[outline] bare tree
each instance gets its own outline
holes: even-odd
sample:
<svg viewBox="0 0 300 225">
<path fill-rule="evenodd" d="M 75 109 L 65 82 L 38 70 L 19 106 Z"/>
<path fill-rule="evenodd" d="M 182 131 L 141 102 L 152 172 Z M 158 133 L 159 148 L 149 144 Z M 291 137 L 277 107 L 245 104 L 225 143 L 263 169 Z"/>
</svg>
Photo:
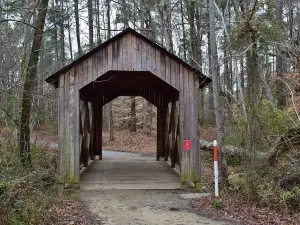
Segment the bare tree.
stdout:
<svg viewBox="0 0 300 225">
<path fill-rule="evenodd" d="M 29 125 L 31 112 L 31 108 L 33 89 L 34 88 L 33 83 L 37 76 L 37 67 L 42 41 L 43 36 L 43 32 L 47 10 L 48 2 L 50 0 L 41 0 L 37 20 L 37 29 L 34 30 L 34 38 L 32 44 L 29 60 L 26 70 L 25 77 L 23 92 L 20 122 L 20 131 L 19 135 L 20 145 L 20 150 L 21 160 L 23 164 L 29 163 L 31 161 L 30 140 L 30 127 Z"/>
<path fill-rule="evenodd" d="M 223 185 L 227 185 L 228 181 L 228 177 L 227 166 L 225 158 L 223 157 L 224 153 L 223 142 L 224 144 L 224 126 L 222 106 L 220 96 L 221 85 L 220 84 L 220 77 L 218 65 L 217 45 L 216 42 L 216 29 L 215 25 L 216 21 L 215 10 L 215 0 L 209 0 L 209 11 L 210 33 L 210 44 L 211 48 L 210 52 L 211 54 L 210 58 L 211 62 L 210 66 L 213 83 L 214 108 L 216 121 L 218 141 L 219 159 L 220 168 L 221 172 L 221 181 Z"/>
<path fill-rule="evenodd" d="M 75 19 L 76 33 L 77 45 L 78 51 L 78 55 L 81 56 L 82 54 L 81 42 L 80 35 L 80 30 L 79 17 L 78 4 L 78 0 L 74 0 L 74 9 Z"/>
<path fill-rule="evenodd" d="M 283 77 L 284 69 L 284 62 L 283 57 L 281 51 L 281 47 L 279 46 L 277 46 L 276 57 L 276 72 L 278 77 L 281 78 Z M 275 4 L 276 12 L 276 18 L 277 22 L 279 25 L 282 35 L 283 33 L 283 8 L 283 0 L 276 0 Z M 278 108 L 283 108 L 285 105 L 284 86 L 283 82 L 279 80 L 277 80 L 277 98 L 278 104 L 277 102 Z"/>
</svg>

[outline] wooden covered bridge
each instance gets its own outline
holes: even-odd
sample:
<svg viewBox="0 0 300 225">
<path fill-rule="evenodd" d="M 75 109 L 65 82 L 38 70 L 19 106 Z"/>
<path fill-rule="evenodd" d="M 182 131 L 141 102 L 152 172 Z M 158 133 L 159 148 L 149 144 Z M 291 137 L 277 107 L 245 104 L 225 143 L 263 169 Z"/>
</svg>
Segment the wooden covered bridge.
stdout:
<svg viewBox="0 0 300 225">
<path fill-rule="evenodd" d="M 62 181 L 66 187 L 78 187 L 80 183 L 80 165 L 88 166 L 88 161 L 98 155 L 100 160 L 102 159 L 102 122 L 103 106 L 119 96 L 141 96 L 157 107 L 157 159 L 171 160 L 171 167 L 180 166 L 180 178 L 181 184 L 190 181 L 195 183 L 197 188 L 200 184 L 199 145 L 199 89 L 211 82 L 211 80 L 179 58 L 132 29 L 128 28 L 49 77 L 45 80 L 59 89 L 59 141 L 60 157 L 59 170 Z M 185 143 L 190 144 L 190 150 L 184 150 L 184 140 L 189 140 Z"/>
</svg>

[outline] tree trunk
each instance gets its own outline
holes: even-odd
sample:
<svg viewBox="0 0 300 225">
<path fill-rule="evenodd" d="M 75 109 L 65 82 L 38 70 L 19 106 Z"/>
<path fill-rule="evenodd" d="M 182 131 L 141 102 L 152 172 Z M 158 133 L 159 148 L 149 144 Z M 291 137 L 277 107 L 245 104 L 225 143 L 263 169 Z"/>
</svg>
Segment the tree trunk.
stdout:
<svg viewBox="0 0 300 225">
<path fill-rule="evenodd" d="M 71 30 L 70 25 L 70 19 L 68 16 L 68 22 L 67 20 L 68 24 L 68 31 L 69 45 L 69 49 L 70 53 L 71 61 L 73 61 L 73 51 L 72 44 L 71 33 L 70 28 Z M 67 10 L 67 14 L 69 14 L 69 10 Z"/>
<path fill-rule="evenodd" d="M 183 5 L 183 1 L 180 1 L 181 18 L 182 28 L 182 37 L 183 51 L 183 55 L 185 60 L 187 60 L 186 49 L 186 36 L 185 29 L 184 18 Z"/>
<path fill-rule="evenodd" d="M 278 45 L 277 47 L 276 54 L 276 72 L 278 77 L 281 78 L 283 77 L 284 69 L 284 64 L 283 57 L 281 53 L 281 49 Z M 284 86 L 283 82 L 281 80 L 277 80 L 277 104 L 278 108 L 282 109 L 285 105 Z M 283 13 L 283 0 L 276 0 L 275 4 L 276 12 L 276 19 L 283 33 L 282 27 L 283 21 L 282 15 Z"/>
<path fill-rule="evenodd" d="M 136 106 L 135 97 L 133 96 L 130 97 L 131 103 L 131 107 L 130 122 L 130 132 L 136 132 Z"/>
<path fill-rule="evenodd" d="M 257 31 L 255 28 L 251 28 L 248 33 L 250 41 L 251 46 L 250 50 L 246 53 L 247 63 L 247 80 L 246 95 L 248 110 L 248 122 L 249 130 L 247 135 L 248 145 L 248 150 L 250 151 L 250 155 L 255 153 L 257 146 L 258 148 L 260 137 L 260 131 L 261 131 L 259 123 L 257 117 L 259 106 L 259 104 L 261 101 L 260 97 L 261 85 L 260 77 L 258 68 L 259 64 L 259 60 L 257 40 L 258 38 Z M 252 10 L 256 10 L 256 5 L 254 5 Z"/>
<path fill-rule="evenodd" d="M 218 65 L 217 47 L 216 40 L 216 30 L 215 25 L 216 21 L 215 12 L 215 0 L 209 0 L 209 12 L 210 30 L 210 34 L 211 56 L 211 65 L 210 65 L 213 83 L 214 106 L 216 121 L 218 141 L 219 158 L 221 183 L 225 186 L 229 185 L 228 184 L 228 172 L 226 160 L 223 156 L 224 131 L 223 116 L 222 106 L 220 96 L 220 89 L 221 91 L 220 82 L 220 77 Z"/>
<path fill-rule="evenodd" d="M 96 0 L 96 4 L 97 12 L 96 21 L 97 25 L 96 23 L 97 29 L 97 44 L 100 45 L 102 41 L 101 40 L 100 22 L 100 11 L 99 0 Z"/>
<path fill-rule="evenodd" d="M 29 60 L 26 70 L 25 77 L 23 92 L 21 113 L 20 118 L 20 131 L 19 138 L 21 162 L 24 164 L 31 163 L 30 144 L 30 129 L 29 125 L 31 112 L 31 106 L 33 90 L 33 82 L 37 76 L 37 67 L 42 41 L 43 36 L 43 32 L 47 10 L 49 0 L 41 0 L 38 12 L 37 25 L 37 29 L 34 30 L 34 38 L 32 44 Z"/>
<path fill-rule="evenodd" d="M 148 109 L 149 107 L 148 102 L 145 98 L 144 100 L 143 109 L 143 131 L 145 134 L 149 134 L 148 114 Z"/>
<path fill-rule="evenodd" d="M 172 23 L 171 18 L 172 20 L 171 11 L 171 0 L 165 0 L 165 11 L 164 16 L 165 14 L 166 28 L 165 26 L 166 32 L 166 37 L 167 35 L 166 42 L 166 46 L 167 50 L 173 53 L 173 48 L 172 31 Z"/>
<path fill-rule="evenodd" d="M 60 66 L 61 68 L 65 66 L 65 46 L 64 29 L 64 0 L 62 0 L 60 1 L 61 7 L 60 24 L 60 61 L 61 65 Z"/>
<path fill-rule="evenodd" d="M 93 39 L 93 0 L 88 0 L 88 16 L 89 32 L 89 46 L 90 50 L 93 49 L 94 44 Z"/>
<path fill-rule="evenodd" d="M 75 15 L 75 19 L 76 33 L 77 45 L 79 58 L 82 54 L 81 42 L 80 35 L 80 28 L 79 19 L 78 4 L 78 0 L 74 0 Z"/>
</svg>

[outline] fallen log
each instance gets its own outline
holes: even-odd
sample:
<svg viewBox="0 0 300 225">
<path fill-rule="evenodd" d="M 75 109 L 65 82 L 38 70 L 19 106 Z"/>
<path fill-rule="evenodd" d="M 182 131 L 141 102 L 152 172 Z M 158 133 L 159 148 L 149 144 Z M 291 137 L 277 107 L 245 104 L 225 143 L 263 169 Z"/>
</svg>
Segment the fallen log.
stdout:
<svg viewBox="0 0 300 225">
<path fill-rule="evenodd" d="M 228 145 L 227 144 L 224 148 L 224 150 L 226 157 L 234 156 L 250 158 L 261 159 L 266 157 L 266 153 L 257 151 L 257 152 L 250 153 L 244 149 Z M 213 147 L 213 142 L 209 142 L 204 140 L 200 140 L 199 142 L 200 150 L 211 151 L 212 151 Z"/>
</svg>

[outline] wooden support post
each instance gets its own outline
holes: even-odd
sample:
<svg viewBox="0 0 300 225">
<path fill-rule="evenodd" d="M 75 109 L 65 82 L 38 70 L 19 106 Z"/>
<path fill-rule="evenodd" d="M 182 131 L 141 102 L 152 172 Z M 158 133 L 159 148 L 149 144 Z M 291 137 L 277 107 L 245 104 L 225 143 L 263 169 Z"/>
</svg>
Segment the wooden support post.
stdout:
<svg viewBox="0 0 300 225">
<path fill-rule="evenodd" d="M 180 167 L 181 165 L 181 158 L 180 143 L 180 119 L 179 114 L 178 112 L 177 123 L 176 134 L 175 147 L 176 157 L 175 157 L 176 159 L 175 163 L 177 163 Z"/>
<path fill-rule="evenodd" d="M 98 148 L 98 129 L 99 129 L 97 125 L 98 125 L 99 122 L 97 121 L 99 120 L 97 116 L 98 114 L 98 110 L 97 103 L 98 102 L 94 101 L 93 108 L 93 136 L 94 134 L 93 143 L 93 151 L 95 156 L 99 155 Z"/>
<path fill-rule="evenodd" d="M 166 108 L 164 104 L 164 101 L 163 104 L 161 106 L 161 114 L 160 112 L 161 117 L 160 121 L 161 135 L 161 155 L 160 155 L 163 159 L 165 156 L 165 150 L 166 152 L 165 143 L 166 138 L 165 136 L 166 124 L 165 126 L 166 122 Z"/>
<path fill-rule="evenodd" d="M 199 87 L 199 77 L 193 74 L 192 79 L 193 77 L 192 87 L 193 93 L 192 102 L 192 115 L 194 123 L 193 122 L 192 137 L 193 155 L 192 159 L 193 169 L 193 181 L 195 184 L 196 189 L 200 190 L 201 181 L 200 164 L 200 157 L 199 142 L 200 138 L 199 137 L 200 133 L 199 128 L 199 118 L 200 120 L 199 113 L 200 96 Z"/>
<path fill-rule="evenodd" d="M 94 101 L 92 102 L 91 103 L 91 116 L 90 127 L 90 131 L 89 140 L 90 138 L 89 145 L 89 155 L 91 160 L 94 160 L 95 158 L 94 148 L 94 144 L 95 132 L 94 133 L 95 125 L 94 127 L 95 119 L 94 117 L 95 111 L 94 107 L 95 108 L 94 104 L 95 105 Z"/>
<path fill-rule="evenodd" d="M 161 141 L 161 135 L 160 137 L 161 130 L 160 123 L 161 117 L 160 113 L 161 115 L 161 110 L 160 105 L 158 105 L 157 110 L 157 141 L 156 156 L 156 160 L 159 161 L 161 153 L 161 147 L 160 149 Z"/>
<path fill-rule="evenodd" d="M 83 132 L 82 151 L 83 163 L 86 168 L 88 165 L 89 145 L 89 141 L 88 137 L 90 129 L 89 124 L 90 126 L 89 117 L 89 110 L 88 103 L 86 100 L 83 104 L 82 116 L 83 128 Z"/>
<path fill-rule="evenodd" d="M 98 118 L 98 125 L 97 123 L 98 131 L 97 129 L 98 133 L 97 132 L 98 139 L 98 148 L 99 156 L 99 160 L 102 160 L 103 159 L 102 154 L 102 139 L 103 123 L 103 107 L 101 104 L 99 107 L 99 111 L 97 116 Z"/>
<path fill-rule="evenodd" d="M 183 188 L 185 187 L 185 183 L 190 180 L 190 151 L 185 151 L 183 148 L 183 144 L 184 140 L 189 140 L 190 138 L 189 132 L 190 122 L 192 119 L 190 113 L 189 106 L 190 108 L 189 97 L 189 88 L 188 79 L 189 75 L 187 69 L 183 67 L 180 67 L 181 74 L 180 79 L 180 93 L 179 97 L 180 113 L 180 147 L 182 156 L 181 159 L 181 177 L 180 175 L 181 187 Z"/>
<path fill-rule="evenodd" d="M 166 104 L 165 113 L 165 131 L 164 129 L 165 133 L 165 152 L 164 150 L 165 154 L 165 161 L 168 161 L 169 151 L 169 124 L 170 118 L 169 113 L 169 109 L 168 104 Z"/>
<path fill-rule="evenodd" d="M 60 180 L 64 185 L 65 188 L 79 188 L 79 134 L 80 130 L 79 123 L 79 93 L 77 89 L 76 76 L 75 72 L 73 67 L 69 72 L 65 74 L 60 77 L 60 96 L 59 100 L 60 112 L 59 118 L 60 128 L 60 143 L 59 168 L 61 176 Z"/>
<path fill-rule="evenodd" d="M 177 157 L 177 154 L 175 146 L 176 142 L 176 132 L 178 116 L 176 105 L 176 102 L 174 101 L 173 100 L 172 104 L 170 120 L 169 137 L 170 135 L 170 149 L 171 167 L 174 168 L 175 168 L 176 161 Z"/>
</svg>

